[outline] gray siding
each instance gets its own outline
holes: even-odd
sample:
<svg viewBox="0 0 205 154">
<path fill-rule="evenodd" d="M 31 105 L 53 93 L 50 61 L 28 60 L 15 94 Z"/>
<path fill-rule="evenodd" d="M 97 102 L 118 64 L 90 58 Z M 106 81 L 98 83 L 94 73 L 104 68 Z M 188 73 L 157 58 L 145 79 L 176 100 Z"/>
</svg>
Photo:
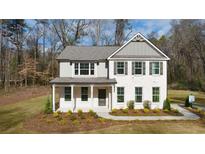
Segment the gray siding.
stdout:
<svg viewBox="0 0 205 154">
<path fill-rule="evenodd" d="M 135 42 L 131 41 L 130 43 L 120 50 L 117 54 L 112 57 L 115 58 L 121 58 L 125 57 L 123 58 L 130 57 L 147 58 L 159 58 L 163 57 L 162 55 L 147 43 L 143 41 L 144 42 Z"/>
</svg>

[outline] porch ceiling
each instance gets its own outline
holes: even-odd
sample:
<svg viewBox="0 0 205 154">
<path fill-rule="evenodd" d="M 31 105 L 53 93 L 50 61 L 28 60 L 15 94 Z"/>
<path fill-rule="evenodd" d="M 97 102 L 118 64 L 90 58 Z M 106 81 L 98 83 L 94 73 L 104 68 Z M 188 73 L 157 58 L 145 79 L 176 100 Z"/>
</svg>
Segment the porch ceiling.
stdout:
<svg viewBox="0 0 205 154">
<path fill-rule="evenodd" d="M 116 79 L 109 79 L 105 77 L 101 77 L 89 78 L 80 78 L 64 77 L 58 77 L 50 81 L 50 84 L 115 84 L 117 83 Z"/>
</svg>

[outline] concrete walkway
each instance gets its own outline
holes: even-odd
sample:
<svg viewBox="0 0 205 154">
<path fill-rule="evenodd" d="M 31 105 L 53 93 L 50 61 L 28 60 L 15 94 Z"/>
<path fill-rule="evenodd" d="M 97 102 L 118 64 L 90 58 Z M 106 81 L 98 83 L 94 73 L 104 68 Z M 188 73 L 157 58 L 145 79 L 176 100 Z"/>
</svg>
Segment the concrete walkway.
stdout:
<svg viewBox="0 0 205 154">
<path fill-rule="evenodd" d="M 111 115 L 107 112 L 98 112 L 97 115 L 101 117 L 106 119 L 117 120 L 130 120 L 128 121 L 133 120 L 196 120 L 200 118 L 199 116 L 183 108 L 176 104 L 172 104 L 171 107 L 178 110 L 178 111 L 184 115 L 185 116 L 115 116 Z"/>
</svg>

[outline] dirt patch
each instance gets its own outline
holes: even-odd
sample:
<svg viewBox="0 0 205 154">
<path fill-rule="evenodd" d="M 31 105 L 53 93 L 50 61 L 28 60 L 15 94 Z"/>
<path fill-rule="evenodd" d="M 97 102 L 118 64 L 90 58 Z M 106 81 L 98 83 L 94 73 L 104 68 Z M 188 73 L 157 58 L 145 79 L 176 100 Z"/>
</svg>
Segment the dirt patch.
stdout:
<svg viewBox="0 0 205 154">
<path fill-rule="evenodd" d="M 154 110 L 144 109 L 115 109 L 109 114 L 116 116 L 183 116 L 179 111 L 175 109 L 169 110 L 153 109 Z"/>
<path fill-rule="evenodd" d="M 20 102 L 18 101 L 23 101 L 28 99 L 41 96 L 46 95 L 48 95 L 50 91 L 50 87 L 44 86 L 37 86 L 39 87 L 35 87 L 19 88 L 14 90 L 13 88 L 12 91 L 7 94 L 4 94 L 0 95 L 0 105 L 5 105 Z"/>
</svg>

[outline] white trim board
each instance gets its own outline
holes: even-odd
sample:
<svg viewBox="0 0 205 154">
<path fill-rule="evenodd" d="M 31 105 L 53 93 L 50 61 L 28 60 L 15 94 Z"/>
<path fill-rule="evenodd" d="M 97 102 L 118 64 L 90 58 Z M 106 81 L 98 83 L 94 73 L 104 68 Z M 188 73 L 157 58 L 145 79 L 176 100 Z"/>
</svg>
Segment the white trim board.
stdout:
<svg viewBox="0 0 205 154">
<path fill-rule="evenodd" d="M 123 45 L 110 55 L 107 59 L 109 60 L 123 48 L 132 41 L 135 37 L 140 36 L 141 37 L 149 44 L 161 54 L 165 57 L 165 60 L 170 60 L 170 58 L 166 55 L 158 48 L 153 44 L 144 36 L 140 33 L 139 32 L 135 35 Z M 125 57 L 124 59 L 126 59 Z"/>
</svg>

